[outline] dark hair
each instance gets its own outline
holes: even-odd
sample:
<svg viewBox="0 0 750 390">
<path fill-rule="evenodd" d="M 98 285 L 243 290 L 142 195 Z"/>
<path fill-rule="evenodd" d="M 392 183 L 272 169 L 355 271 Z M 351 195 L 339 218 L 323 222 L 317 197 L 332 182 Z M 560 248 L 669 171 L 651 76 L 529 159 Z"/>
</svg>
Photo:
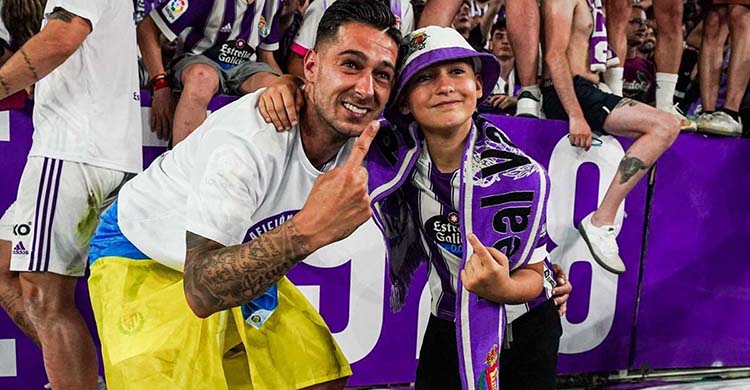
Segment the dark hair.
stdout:
<svg viewBox="0 0 750 390">
<path fill-rule="evenodd" d="M 20 47 L 41 29 L 41 22 L 46 4 L 46 0 L 4 0 L 0 13 L 0 17 L 6 26 L 12 42 L 12 46 L 16 47 Z"/>
<path fill-rule="evenodd" d="M 492 26 L 490 34 L 491 39 L 493 35 L 494 37 L 495 32 L 499 30 L 503 30 L 507 31 L 507 26 L 506 19 L 503 17 L 499 17 L 496 22 Z"/>
<path fill-rule="evenodd" d="M 317 50 L 320 44 L 327 42 L 336 38 L 340 27 L 347 23 L 357 23 L 373 27 L 380 30 L 386 30 L 387 35 L 394 40 L 397 45 L 401 42 L 401 32 L 395 27 L 397 22 L 389 7 L 383 1 L 361 0 L 339 0 L 332 4 L 325 12 L 318 26 L 316 40 L 315 49 Z"/>
</svg>

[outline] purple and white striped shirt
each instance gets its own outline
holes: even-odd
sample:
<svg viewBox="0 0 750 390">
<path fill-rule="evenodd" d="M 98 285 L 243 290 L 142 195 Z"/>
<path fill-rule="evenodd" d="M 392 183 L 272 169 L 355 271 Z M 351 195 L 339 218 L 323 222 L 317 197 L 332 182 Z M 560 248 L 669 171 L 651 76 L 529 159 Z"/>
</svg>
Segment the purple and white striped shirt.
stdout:
<svg viewBox="0 0 750 390">
<path fill-rule="evenodd" d="M 441 172 L 433 165 L 428 153 L 426 145 L 423 145 L 422 152 L 417 162 L 410 181 L 407 185 L 413 186 L 418 191 L 405 191 L 412 196 L 406 200 L 418 211 L 423 244 L 429 258 L 428 267 L 428 282 L 432 298 L 431 313 L 442 319 L 453 321 L 455 316 L 455 307 L 457 280 L 463 251 L 459 221 L 460 176 L 458 172 L 446 173 Z M 539 304 L 550 298 L 553 285 L 549 264 L 545 262 L 544 288 L 539 297 L 525 304 L 515 305 L 505 305 L 509 323 Z M 529 264 L 541 262 L 547 258 L 547 240 L 546 229 L 541 229 L 537 248 L 534 251 Z"/>
<path fill-rule="evenodd" d="M 248 61 L 256 61 L 256 50 L 275 51 L 278 47 L 281 36 L 278 22 L 279 14 L 283 0 L 256 0 L 252 2 L 245 0 L 169 0 L 152 9 L 149 14 L 161 32 L 171 41 L 178 38 L 178 53 L 202 54 L 210 58 L 226 69 Z"/>
</svg>

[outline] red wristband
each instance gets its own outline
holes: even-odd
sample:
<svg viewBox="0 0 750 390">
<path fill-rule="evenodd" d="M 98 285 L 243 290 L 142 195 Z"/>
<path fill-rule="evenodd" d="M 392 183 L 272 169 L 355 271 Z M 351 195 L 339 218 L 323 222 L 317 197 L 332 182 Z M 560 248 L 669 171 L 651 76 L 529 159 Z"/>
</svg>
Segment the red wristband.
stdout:
<svg viewBox="0 0 750 390">
<path fill-rule="evenodd" d="M 169 87 L 169 83 L 166 77 L 162 77 L 158 78 L 152 79 L 150 83 L 153 91 L 156 91 L 164 88 Z"/>
</svg>

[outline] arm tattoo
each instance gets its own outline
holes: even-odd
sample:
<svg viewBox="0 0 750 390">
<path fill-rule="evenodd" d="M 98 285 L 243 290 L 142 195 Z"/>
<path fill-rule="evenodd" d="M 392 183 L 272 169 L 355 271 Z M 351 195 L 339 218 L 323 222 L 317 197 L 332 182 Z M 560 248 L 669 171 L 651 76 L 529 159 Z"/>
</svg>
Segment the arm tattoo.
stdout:
<svg viewBox="0 0 750 390">
<path fill-rule="evenodd" d="M 32 73 L 35 80 L 35 81 L 39 81 L 40 79 L 36 71 L 36 69 L 31 62 L 27 54 L 24 50 L 25 49 L 21 48 L 20 51 L 26 63 L 28 68 L 31 72 Z"/>
<path fill-rule="evenodd" d="M 6 81 L 2 75 L 0 75 L 0 84 L 2 87 L 5 94 L 5 96 L 9 96 L 11 93 L 9 86 Z"/>
<path fill-rule="evenodd" d="M 196 312 L 208 314 L 238 306 L 249 302 L 258 297 L 279 280 L 295 265 L 306 257 L 310 252 L 309 247 L 297 229 L 293 220 L 244 244 L 225 248 L 220 244 L 187 231 L 187 251 L 185 267 L 185 291 Z"/>
<path fill-rule="evenodd" d="M 621 176 L 619 183 L 624 184 L 630 180 L 639 170 L 645 170 L 649 167 L 642 161 L 636 157 L 625 155 L 621 161 L 619 165 L 618 170 Z"/>
<path fill-rule="evenodd" d="M 55 19 L 63 21 L 69 24 L 77 15 L 70 12 L 60 7 L 56 7 L 53 11 L 47 18 L 49 20 Z"/>
<path fill-rule="evenodd" d="M 612 110 L 622 107 L 626 106 L 631 107 L 635 106 L 639 103 L 629 98 L 622 98 L 616 105 Z"/>
</svg>

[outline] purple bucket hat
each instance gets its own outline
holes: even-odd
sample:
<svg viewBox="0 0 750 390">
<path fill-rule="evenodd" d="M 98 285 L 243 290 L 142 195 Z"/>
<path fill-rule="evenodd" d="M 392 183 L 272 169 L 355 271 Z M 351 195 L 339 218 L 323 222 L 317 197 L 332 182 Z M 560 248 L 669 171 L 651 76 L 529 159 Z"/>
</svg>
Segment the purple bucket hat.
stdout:
<svg viewBox="0 0 750 390">
<path fill-rule="evenodd" d="M 445 27 L 429 26 L 414 31 L 404 37 L 401 44 L 402 50 L 406 49 L 402 63 L 401 70 L 390 99 L 384 113 L 385 118 L 392 122 L 403 122 L 406 118 L 399 111 L 397 103 L 405 87 L 413 76 L 418 72 L 437 63 L 450 60 L 469 58 L 474 59 L 476 69 L 476 64 L 481 64 L 480 72 L 482 80 L 483 93 L 477 104 L 487 99 L 496 84 L 500 74 L 500 64 L 493 54 L 478 52 L 454 29 Z"/>
</svg>

